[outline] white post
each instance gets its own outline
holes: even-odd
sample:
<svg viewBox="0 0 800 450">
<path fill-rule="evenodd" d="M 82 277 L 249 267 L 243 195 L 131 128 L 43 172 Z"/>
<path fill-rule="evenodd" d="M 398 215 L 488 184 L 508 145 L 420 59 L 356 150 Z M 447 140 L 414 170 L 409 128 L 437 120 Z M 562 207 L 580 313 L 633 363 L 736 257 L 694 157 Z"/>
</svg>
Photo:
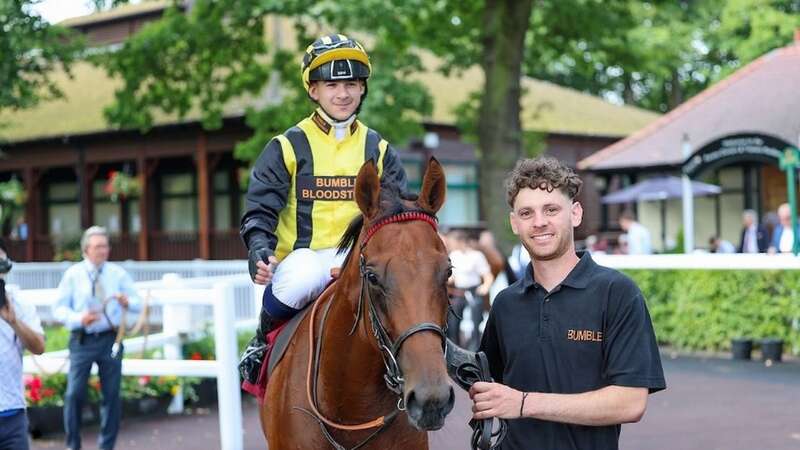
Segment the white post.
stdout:
<svg viewBox="0 0 800 450">
<path fill-rule="evenodd" d="M 693 196 L 690 177 L 686 174 L 682 175 L 682 202 L 683 220 L 684 242 L 684 253 L 689 254 L 694 251 L 694 238 L 693 215 L 694 210 L 693 201 Z M 688 134 L 684 134 L 682 145 L 683 159 L 685 163 L 691 155 L 691 146 Z"/>
<path fill-rule="evenodd" d="M 187 325 L 185 322 L 190 320 L 191 305 L 172 305 L 168 303 L 162 307 L 162 325 L 163 333 L 172 338 L 163 346 L 164 355 L 164 359 L 171 360 L 183 360 L 181 337 Z M 184 410 L 184 399 L 182 385 L 181 383 L 167 410 L 169 414 L 181 414 Z M 175 273 L 167 273 L 162 276 L 162 282 L 165 287 L 174 289 L 178 289 L 184 286 L 184 282 L 180 275 Z"/>
<path fill-rule="evenodd" d="M 217 376 L 221 448 L 225 450 L 243 450 L 243 434 L 240 383 L 239 375 L 237 370 L 238 364 L 235 319 L 235 303 L 234 288 L 231 283 L 223 282 L 214 285 L 212 294 L 214 299 L 214 323 Z"/>
</svg>

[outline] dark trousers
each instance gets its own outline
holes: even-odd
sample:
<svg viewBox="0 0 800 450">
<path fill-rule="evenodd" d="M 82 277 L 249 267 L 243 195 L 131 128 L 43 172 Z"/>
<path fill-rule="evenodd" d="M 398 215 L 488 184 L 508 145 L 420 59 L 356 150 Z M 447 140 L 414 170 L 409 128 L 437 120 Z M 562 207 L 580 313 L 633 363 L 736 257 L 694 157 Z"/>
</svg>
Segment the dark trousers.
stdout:
<svg viewBox="0 0 800 450">
<path fill-rule="evenodd" d="M 86 334 L 82 336 L 78 332 L 73 332 L 69 341 L 70 362 L 64 408 L 64 422 L 66 433 L 66 445 L 73 450 L 81 449 L 80 426 L 83 406 L 86 396 L 88 380 L 93 362 L 97 363 L 102 393 L 101 414 L 101 432 L 98 438 L 99 449 L 113 449 L 118 433 L 121 414 L 120 388 L 121 384 L 121 360 L 123 351 L 121 349 L 116 358 L 111 358 L 111 351 L 115 338 L 115 333 L 109 332 L 98 334 Z"/>
<path fill-rule="evenodd" d="M 451 298 L 451 310 L 448 315 L 448 323 L 447 336 L 455 343 L 468 350 L 477 351 L 480 344 L 481 335 L 479 326 L 483 319 L 483 299 L 475 293 L 474 289 L 464 291 L 464 296 L 455 296 Z M 470 308 L 470 312 L 473 324 L 472 334 L 462 341 L 460 334 L 460 324 L 463 312 L 468 307 Z"/>
<path fill-rule="evenodd" d="M 17 414 L 7 417 L 0 417 L 0 450 L 29 450 L 28 425 L 28 421 L 25 411 L 22 411 Z"/>
</svg>

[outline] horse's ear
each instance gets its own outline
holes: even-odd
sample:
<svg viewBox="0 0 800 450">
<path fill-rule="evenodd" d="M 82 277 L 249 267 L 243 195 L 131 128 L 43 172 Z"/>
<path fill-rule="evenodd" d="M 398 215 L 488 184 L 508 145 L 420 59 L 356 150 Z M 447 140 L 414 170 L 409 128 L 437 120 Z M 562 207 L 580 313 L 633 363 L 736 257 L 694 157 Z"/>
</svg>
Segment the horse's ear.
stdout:
<svg viewBox="0 0 800 450">
<path fill-rule="evenodd" d="M 379 212 L 380 186 L 380 182 L 376 165 L 374 161 L 370 159 L 363 164 L 357 176 L 355 186 L 355 199 L 363 215 L 368 219 L 373 217 Z"/>
<path fill-rule="evenodd" d="M 443 167 L 436 158 L 431 157 L 428 163 L 423 180 L 421 190 L 417 202 L 420 207 L 433 213 L 437 212 L 445 202 L 446 192 L 446 181 Z"/>
</svg>

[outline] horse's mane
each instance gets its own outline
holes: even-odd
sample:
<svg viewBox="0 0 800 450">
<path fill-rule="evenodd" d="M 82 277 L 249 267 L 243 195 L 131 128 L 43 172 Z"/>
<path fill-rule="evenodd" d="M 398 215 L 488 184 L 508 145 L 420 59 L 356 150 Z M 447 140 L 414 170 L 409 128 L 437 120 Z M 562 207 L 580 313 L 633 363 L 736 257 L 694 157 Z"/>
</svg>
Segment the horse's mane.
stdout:
<svg viewBox="0 0 800 450">
<path fill-rule="evenodd" d="M 397 187 L 390 185 L 382 185 L 379 199 L 380 207 L 380 214 L 370 221 L 369 225 L 379 222 L 384 219 L 403 212 L 416 211 L 426 212 L 419 209 L 406 206 L 402 200 L 413 201 L 417 199 L 417 194 L 406 193 L 400 192 Z M 346 267 L 352 256 L 353 250 L 358 242 L 359 235 L 364 225 L 364 216 L 360 214 L 351 221 L 337 246 L 337 254 L 347 252 L 347 255 L 341 267 Z"/>
</svg>

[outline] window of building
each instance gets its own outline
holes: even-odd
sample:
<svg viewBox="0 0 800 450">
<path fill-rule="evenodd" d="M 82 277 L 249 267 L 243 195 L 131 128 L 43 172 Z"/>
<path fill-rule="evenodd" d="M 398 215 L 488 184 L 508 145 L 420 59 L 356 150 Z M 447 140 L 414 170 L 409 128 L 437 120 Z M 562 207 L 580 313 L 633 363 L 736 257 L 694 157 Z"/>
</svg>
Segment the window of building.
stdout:
<svg viewBox="0 0 800 450">
<path fill-rule="evenodd" d="M 197 196 L 195 186 L 195 177 L 189 173 L 180 173 L 176 174 L 163 174 L 160 179 L 161 185 L 161 231 L 173 231 L 190 232 L 198 230 Z"/>
<path fill-rule="evenodd" d="M 111 235 L 119 234 L 125 231 L 135 234 L 140 231 L 139 208 L 139 201 L 137 197 L 128 198 L 118 203 L 112 202 L 109 196 L 105 191 L 105 186 L 108 179 L 99 179 L 94 181 L 93 186 L 94 212 L 94 224 L 105 227 Z"/>
<path fill-rule="evenodd" d="M 82 233 L 80 222 L 80 208 L 78 200 L 79 196 L 77 183 L 73 181 L 65 182 L 53 182 L 48 185 L 46 191 L 46 200 L 48 223 L 47 221 L 48 234 L 56 236 L 62 236 L 67 237 L 78 236 Z"/>
<path fill-rule="evenodd" d="M 477 167 L 472 164 L 444 164 L 447 183 L 447 191 L 446 202 L 438 214 L 440 223 L 448 225 L 468 225 L 477 223 L 479 219 L 479 197 L 477 179 Z"/>
<path fill-rule="evenodd" d="M 224 171 L 216 172 L 213 177 L 213 195 L 214 207 L 213 205 L 214 217 L 213 228 L 216 230 L 227 230 L 236 226 L 232 223 L 231 198 L 231 174 L 226 170 Z"/>
</svg>

